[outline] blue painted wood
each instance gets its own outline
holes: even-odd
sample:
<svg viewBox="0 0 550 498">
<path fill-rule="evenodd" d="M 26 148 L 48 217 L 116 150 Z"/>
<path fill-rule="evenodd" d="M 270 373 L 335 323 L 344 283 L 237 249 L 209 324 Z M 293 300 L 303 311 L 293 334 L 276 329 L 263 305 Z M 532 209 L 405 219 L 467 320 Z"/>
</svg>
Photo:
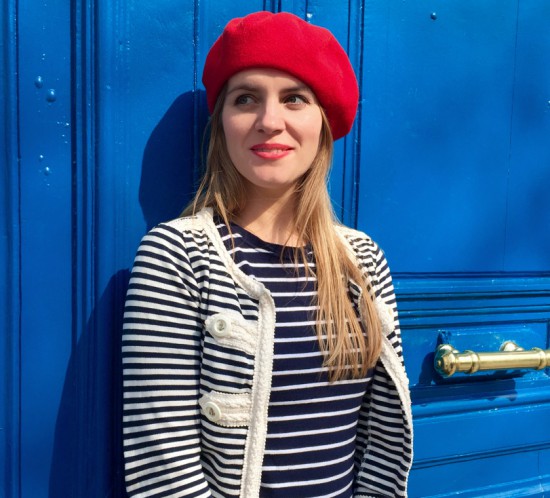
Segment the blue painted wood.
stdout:
<svg viewBox="0 0 550 498">
<path fill-rule="evenodd" d="M 444 380 L 433 370 L 434 352 L 440 342 L 449 342 L 460 350 L 495 351 L 506 340 L 513 340 L 528 347 L 549 347 L 550 282 L 544 274 L 495 275 L 450 275 L 410 276 L 398 280 L 397 291 L 403 329 L 405 357 L 412 388 L 413 412 L 417 429 L 415 460 L 410 487 L 412 496 L 451 496 L 452 492 L 460 490 L 469 496 L 541 496 L 550 471 L 548 464 L 532 466 L 550 447 L 546 432 L 550 394 L 549 370 L 458 375 Z M 498 439 L 506 447 L 498 450 Z M 489 445 L 483 450 L 477 445 Z"/>
<path fill-rule="evenodd" d="M 17 121 L 17 82 L 16 77 L 17 57 L 15 13 L 16 6 L 14 1 L 4 1 L 0 10 L 0 81 L 0 172 L 0 263 L 3 275 L 0 291 L 0 390 L 0 481 L 0 494 L 7 496 L 19 496 L 20 480 L 19 410 L 20 404 L 20 355 L 19 332 L 21 314 L 20 291 L 20 241 L 19 218 L 19 183 Z"/>
<path fill-rule="evenodd" d="M 441 4 L 433 20 L 428 6 L 415 2 L 390 6 L 380 2 L 368 2 L 366 6 L 366 68 L 363 84 L 364 112 L 362 140 L 365 153 L 365 168 L 359 203 L 359 225 L 368 229 L 390 254 L 394 270 L 409 271 L 412 258 L 415 272 L 470 271 L 546 271 L 550 268 L 548 230 L 533 230 L 524 222 L 527 209 L 533 209 L 532 195 L 536 196 L 537 219 L 542 226 L 548 226 L 548 202 L 532 182 L 542 185 L 548 184 L 548 144 L 548 107 L 547 103 L 548 53 L 543 51 L 548 34 L 541 24 L 548 18 L 548 4 L 539 2 L 500 2 L 493 0 L 482 4 L 456 1 Z M 529 123 L 538 130 L 524 142 L 520 133 L 529 125 L 523 118 L 528 111 L 537 118 Z M 399 231 L 386 230 L 386 225 L 402 227 Z"/>
<path fill-rule="evenodd" d="M 70 5 L 62 1 L 40 4 L 24 0 L 18 2 L 18 50 L 19 64 L 18 83 L 19 105 L 21 260 L 21 415 L 21 497 L 43 496 L 47 492 L 52 462 L 52 450 L 56 444 L 55 429 L 68 362 L 75 339 L 72 323 L 72 262 L 71 213 L 72 209 L 71 106 L 71 70 Z"/>
<path fill-rule="evenodd" d="M 549 415 L 550 384 L 548 371 L 439 378 L 431 366 L 437 342 L 449 337 L 460 348 L 495 349 L 503 339 L 515 339 L 525 347 L 550 346 L 550 263 L 549 214 L 550 131 L 548 29 L 550 6 L 537 0 L 472 2 L 454 0 L 431 6 L 413 2 L 302 0 L 225 1 L 169 0 L 139 4 L 133 0 L 86 0 L 37 4 L 30 0 L 6 1 L 0 15 L 3 57 L 0 68 L 1 120 L 0 139 L 2 154 L 0 261 L 7 270 L 8 287 L 0 289 L 0 322 L 7 332 L 0 337 L 0 359 L 4 360 L 0 422 L 0 464 L 7 469 L 0 478 L 0 493 L 9 498 L 124 496 L 121 479 L 119 349 L 122 308 L 128 273 L 140 237 L 154 224 L 177 215 L 190 198 L 199 172 L 202 133 L 207 117 L 200 74 L 208 49 L 229 19 L 258 9 L 287 10 L 331 29 L 349 53 L 361 83 L 360 117 L 349 137 L 336 144 L 331 190 L 336 212 L 347 223 L 370 232 L 386 251 L 394 273 L 401 314 L 406 362 L 413 390 L 413 411 L 418 427 L 415 464 L 410 483 L 410 497 L 477 496 L 542 496 L 550 490 L 550 443 L 544 427 Z"/>
<path fill-rule="evenodd" d="M 538 464 L 550 445 L 545 433 L 538 430 L 547 423 L 550 394 L 548 371 L 527 373 L 519 377 L 508 374 L 463 376 L 444 382 L 433 371 L 433 354 L 442 330 L 466 349 L 490 350 L 505 336 L 533 346 L 549 347 L 550 261 L 548 197 L 541 193 L 550 187 L 547 98 L 548 74 L 547 30 L 540 25 L 549 18 L 547 6 L 539 2 L 483 3 L 448 2 L 429 12 L 423 4 L 385 4 L 368 1 L 365 8 L 366 54 L 363 89 L 362 151 L 365 158 L 360 190 L 358 224 L 383 245 L 395 274 L 402 320 L 406 362 L 413 387 L 413 412 L 418 426 L 415 463 L 410 486 L 411 496 L 450 496 L 460 491 L 465 496 L 542 496 L 550 471 L 549 463 Z M 503 454 L 497 450 L 499 437 L 509 444 Z M 488 444 L 487 451 L 476 454 L 475 443 Z"/>
<path fill-rule="evenodd" d="M 510 157 L 510 169 L 508 183 L 508 199 L 504 267 L 508 271 L 537 271 L 550 269 L 550 197 L 548 193 L 550 185 L 550 148 L 548 144 L 550 135 L 550 66 L 549 61 L 550 31 L 547 26 L 550 15 L 550 6 L 549 2 L 519 1 L 518 6 L 518 19 L 514 79 L 514 91 L 511 114 Z"/>
</svg>

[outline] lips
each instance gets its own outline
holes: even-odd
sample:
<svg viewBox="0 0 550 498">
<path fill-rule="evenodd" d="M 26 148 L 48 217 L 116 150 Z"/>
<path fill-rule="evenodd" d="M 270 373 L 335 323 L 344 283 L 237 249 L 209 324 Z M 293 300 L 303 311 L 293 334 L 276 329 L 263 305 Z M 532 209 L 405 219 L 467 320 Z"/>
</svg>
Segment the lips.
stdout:
<svg viewBox="0 0 550 498">
<path fill-rule="evenodd" d="M 264 143 L 260 144 L 257 144 L 251 147 L 251 150 L 255 152 L 257 151 L 264 152 L 280 152 L 292 150 L 293 148 L 287 145 L 276 143 Z"/>
<path fill-rule="evenodd" d="M 267 159 L 278 159 L 283 157 L 289 154 L 294 148 L 284 144 L 274 143 L 263 143 L 252 146 L 250 149 L 254 154 L 262 158 Z"/>
</svg>

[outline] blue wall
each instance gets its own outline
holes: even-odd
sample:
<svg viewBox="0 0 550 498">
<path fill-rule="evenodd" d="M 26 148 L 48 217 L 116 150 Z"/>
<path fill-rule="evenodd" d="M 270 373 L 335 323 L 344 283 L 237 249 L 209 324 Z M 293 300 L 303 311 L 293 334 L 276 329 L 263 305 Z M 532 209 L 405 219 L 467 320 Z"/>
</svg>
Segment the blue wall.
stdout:
<svg viewBox="0 0 550 498">
<path fill-rule="evenodd" d="M 550 382 L 547 370 L 457 377 L 444 381 L 433 371 L 433 352 L 439 342 L 450 342 L 459 349 L 494 350 L 506 339 L 514 339 L 525 348 L 550 346 L 550 3 L 543 0 L 414 2 L 391 0 L 216 1 L 54 0 L 3 0 L 0 12 L 0 111 L 1 182 L 0 253 L 5 285 L 0 287 L 0 356 L 2 379 L 0 386 L 0 495 L 9 498 L 123 497 L 121 476 L 119 350 L 122 309 L 128 274 L 140 238 L 150 226 L 177 215 L 190 196 L 199 173 L 202 135 L 207 115 L 200 75 L 207 50 L 230 18 L 256 10 L 287 10 L 332 30 L 349 53 L 362 89 L 358 119 L 350 135 L 337 143 L 330 187 L 336 211 L 344 222 L 367 231 L 384 248 L 393 270 L 401 313 L 407 367 L 411 381 L 417 434 L 410 497 L 447 496 L 542 496 L 550 491 Z"/>
<path fill-rule="evenodd" d="M 0 122 L 0 197 L 2 204 L 0 211 L 0 259 L 3 269 L 3 283 L 0 287 L 0 364 L 2 365 L 0 377 L 0 400 L 3 400 L 0 410 L 0 468 L 4 470 L 0 476 L 0 492 L 8 497 L 17 496 L 18 484 L 18 462 L 19 454 L 17 445 L 19 429 L 19 330 L 20 312 L 19 289 L 19 262 L 18 177 L 17 159 L 18 155 L 17 142 L 17 112 L 16 83 L 13 76 L 16 71 L 16 53 L 14 44 L 10 42 L 15 37 L 15 14 L 12 6 L 0 9 L 0 33 L 2 42 L 0 46 L 0 115 L 4 117 Z"/>
</svg>

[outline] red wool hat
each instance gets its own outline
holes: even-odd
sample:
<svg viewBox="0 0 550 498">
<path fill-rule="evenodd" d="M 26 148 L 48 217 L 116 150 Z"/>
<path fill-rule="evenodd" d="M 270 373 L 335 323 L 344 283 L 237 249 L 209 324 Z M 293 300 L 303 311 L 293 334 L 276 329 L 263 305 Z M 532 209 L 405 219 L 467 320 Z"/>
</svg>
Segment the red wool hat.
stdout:
<svg viewBox="0 0 550 498">
<path fill-rule="evenodd" d="M 342 137 L 350 131 L 357 111 L 359 92 L 356 78 L 347 54 L 330 31 L 324 28 L 312 25 L 292 14 L 261 11 L 231 20 L 211 48 L 206 59 L 202 80 L 206 90 L 209 111 L 212 112 L 218 96 L 225 83 L 236 73 L 250 68 L 270 68 L 286 72 L 299 79 L 312 89 L 326 113 L 334 140 Z"/>
</svg>

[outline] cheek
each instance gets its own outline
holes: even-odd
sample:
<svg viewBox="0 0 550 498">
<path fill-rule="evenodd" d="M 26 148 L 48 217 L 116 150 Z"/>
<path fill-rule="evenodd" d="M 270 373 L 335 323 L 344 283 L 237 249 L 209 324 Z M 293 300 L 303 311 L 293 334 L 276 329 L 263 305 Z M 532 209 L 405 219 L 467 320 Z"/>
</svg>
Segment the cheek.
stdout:
<svg viewBox="0 0 550 498">
<path fill-rule="evenodd" d="M 234 147 L 241 143 L 246 136 L 247 132 L 247 128 L 244 123 L 240 120 L 233 119 L 230 117 L 226 117 L 228 118 L 222 119 L 222 124 L 225 137 L 228 148 Z"/>
<path fill-rule="evenodd" d="M 310 144 L 310 148 L 316 151 L 318 150 L 321 140 L 321 129 L 320 125 L 319 127 L 312 126 L 310 131 L 312 132 L 308 133 L 307 139 L 309 144 Z"/>
<path fill-rule="evenodd" d="M 222 115 L 222 128 L 225 140 L 227 152 L 231 160 L 234 162 L 235 147 L 237 140 L 236 132 L 234 124 L 232 120 L 224 115 Z"/>
<path fill-rule="evenodd" d="M 311 148 L 318 149 L 320 142 L 320 138 L 322 127 L 322 119 L 320 111 L 318 115 L 317 113 L 310 115 L 306 123 L 304 123 L 303 129 L 308 131 L 304 136 Z"/>
<path fill-rule="evenodd" d="M 230 136 L 231 138 L 232 130 L 232 124 L 230 119 L 223 113 L 222 116 L 222 128 L 226 141 Z"/>
</svg>

